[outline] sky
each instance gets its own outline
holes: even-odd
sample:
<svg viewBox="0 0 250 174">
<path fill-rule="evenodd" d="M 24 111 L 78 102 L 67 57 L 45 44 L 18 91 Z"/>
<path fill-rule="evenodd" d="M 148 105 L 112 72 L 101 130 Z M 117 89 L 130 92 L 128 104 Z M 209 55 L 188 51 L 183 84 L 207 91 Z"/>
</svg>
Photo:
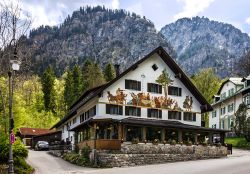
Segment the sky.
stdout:
<svg viewBox="0 0 250 174">
<path fill-rule="evenodd" d="M 158 31 L 164 26 L 173 22 L 180 18 L 186 17 L 203 16 L 208 18 L 214 20 L 231 24 L 238 28 L 242 31 L 250 35 L 250 0 L 22 0 L 22 8 L 31 15 L 33 20 L 32 27 L 35 28 L 41 25 L 51 25 L 49 26 L 57 25 L 63 22 L 67 15 L 71 15 L 73 11 L 78 10 L 81 6 L 85 6 L 87 5 L 92 6 L 103 5 L 108 8 L 115 9 L 124 9 L 128 11 L 133 12 L 145 17 L 153 22 L 155 26 Z"/>
</svg>

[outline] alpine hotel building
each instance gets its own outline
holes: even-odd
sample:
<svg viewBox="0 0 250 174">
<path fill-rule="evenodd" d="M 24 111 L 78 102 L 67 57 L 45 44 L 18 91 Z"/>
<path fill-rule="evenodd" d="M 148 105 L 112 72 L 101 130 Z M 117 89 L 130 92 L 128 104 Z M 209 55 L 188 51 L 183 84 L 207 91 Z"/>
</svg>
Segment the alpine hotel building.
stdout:
<svg viewBox="0 0 250 174">
<path fill-rule="evenodd" d="M 110 82 L 87 91 L 72 105 L 68 114 L 55 125 L 52 127 L 62 131 L 62 139 L 66 141 L 66 139 L 71 140 L 71 142 L 79 148 L 87 146 L 93 149 L 119 149 L 122 143 L 126 143 L 134 141 L 145 142 L 151 142 L 155 141 L 162 142 L 168 142 L 173 141 L 186 143 L 192 141 L 192 143 L 200 143 L 206 140 L 211 144 L 213 140 L 213 135 L 220 136 L 221 143 L 224 143 L 224 138 L 225 130 L 202 127 L 201 114 L 207 112 L 212 111 L 212 107 L 195 87 L 190 80 L 180 68 L 162 47 L 158 47 L 146 56 L 133 65 Z"/>
</svg>

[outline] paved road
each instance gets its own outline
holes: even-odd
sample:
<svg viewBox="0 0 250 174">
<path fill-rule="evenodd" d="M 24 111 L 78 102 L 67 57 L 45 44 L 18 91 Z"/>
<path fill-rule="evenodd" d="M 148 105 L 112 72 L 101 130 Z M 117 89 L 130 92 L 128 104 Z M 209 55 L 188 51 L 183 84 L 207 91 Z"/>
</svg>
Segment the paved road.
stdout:
<svg viewBox="0 0 250 174">
<path fill-rule="evenodd" d="M 148 174 L 201 174 L 250 174 L 250 151 L 234 150 L 234 154 L 226 158 L 205 160 L 191 161 L 172 163 L 153 165 L 142 166 L 132 167 L 116 168 L 108 169 L 92 169 L 80 167 L 75 166 L 63 161 L 59 158 L 53 157 L 49 155 L 44 152 L 38 152 L 30 151 L 29 158 L 30 163 L 38 169 L 36 174 L 83 174 L 81 173 L 88 174 Z"/>
<path fill-rule="evenodd" d="M 84 171 L 86 171 L 95 170 L 91 168 L 86 168 L 74 165 L 65 161 L 62 159 L 58 157 L 55 157 L 49 154 L 45 151 L 37 151 L 29 150 L 29 155 L 27 159 L 27 161 L 35 170 L 35 174 L 81 174 L 86 172 Z"/>
</svg>

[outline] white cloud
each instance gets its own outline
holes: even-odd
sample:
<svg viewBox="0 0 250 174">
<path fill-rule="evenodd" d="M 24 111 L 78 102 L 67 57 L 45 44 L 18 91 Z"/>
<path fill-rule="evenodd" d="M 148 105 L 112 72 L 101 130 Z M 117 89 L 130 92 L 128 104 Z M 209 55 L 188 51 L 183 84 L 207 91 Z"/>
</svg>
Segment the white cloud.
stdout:
<svg viewBox="0 0 250 174">
<path fill-rule="evenodd" d="M 250 17 L 248 17 L 245 21 L 246 23 L 250 25 Z"/>
<path fill-rule="evenodd" d="M 112 0 L 111 5 L 113 9 L 119 9 L 119 0 Z"/>
<path fill-rule="evenodd" d="M 174 14 L 174 19 L 176 20 L 180 18 L 187 17 L 192 17 L 197 15 L 202 12 L 207 8 L 211 5 L 210 4 L 215 0 L 176 0 L 179 2 L 184 3 L 184 6 L 183 11 L 175 15 Z"/>
</svg>

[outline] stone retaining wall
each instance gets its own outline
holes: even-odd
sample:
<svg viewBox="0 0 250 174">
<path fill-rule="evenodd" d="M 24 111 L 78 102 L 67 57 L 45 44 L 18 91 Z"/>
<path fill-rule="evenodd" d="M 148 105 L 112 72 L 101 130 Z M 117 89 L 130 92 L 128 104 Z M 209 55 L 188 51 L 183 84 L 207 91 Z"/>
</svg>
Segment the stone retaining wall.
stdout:
<svg viewBox="0 0 250 174">
<path fill-rule="evenodd" d="M 198 145 L 200 146 L 192 145 L 194 146 L 178 145 L 171 145 L 167 144 L 165 145 L 161 144 L 157 145 L 153 145 L 148 143 L 149 144 L 140 144 L 122 145 L 121 151 L 98 151 L 97 154 L 99 164 L 103 166 L 110 167 L 133 166 L 138 165 L 153 164 L 171 162 L 179 161 L 196 160 L 201 159 L 218 158 L 227 156 L 227 148 L 223 146 L 219 147 L 213 146 L 204 146 Z"/>
</svg>

